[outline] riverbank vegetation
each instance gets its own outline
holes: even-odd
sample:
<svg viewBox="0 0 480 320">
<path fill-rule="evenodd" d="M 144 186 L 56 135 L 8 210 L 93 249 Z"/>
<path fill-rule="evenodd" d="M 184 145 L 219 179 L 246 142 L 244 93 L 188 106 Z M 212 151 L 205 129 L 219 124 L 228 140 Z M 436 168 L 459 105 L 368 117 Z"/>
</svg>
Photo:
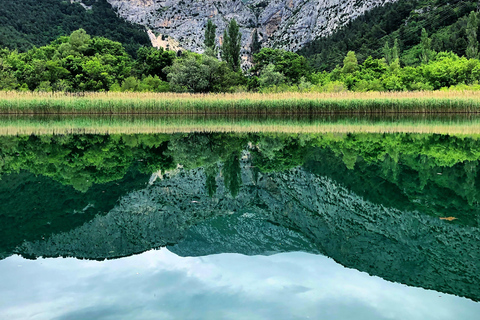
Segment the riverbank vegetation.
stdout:
<svg viewBox="0 0 480 320">
<path fill-rule="evenodd" d="M 432 46 L 432 40 L 425 29 L 421 30 L 416 58 L 409 62 L 403 59 L 400 42 L 395 40 L 392 45 L 385 41 L 382 51 L 383 57 L 377 58 L 368 57 L 360 60 L 354 51 L 348 51 L 341 63 L 329 71 L 317 71 L 302 55 L 278 49 L 264 48 L 255 53 L 251 61 L 241 64 L 241 34 L 235 20 L 231 20 L 224 34 L 225 41 L 218 47 L 214 35 L 216 27 L 211 21 L 207 25 L 205 37 L 205 53 L 177 52 L 144 46 L 135 51 L 135 58 L 129 54 L 121 43 L 100 37 L 92 37 L 82 29 L 75 31 L 69 36 L 61 36 L 46 46 L 31 49 L 23 53 L 6 49 L 0 49 L 0 90 L 10 91 L 63 92 L 144 92 L 213 93 L 255 92 L 266 93 L 291 92 L 308 93 L 362 92 L 375 91 L 382 92 L 427 91 L 437 90 L 450 91 L 480 90 L 480 65 L 477 35 L 479 20 L 476 12 L 471 12 L 466 21 L 469 36 L 463 57 L 452 51 L 435 51 Z"/>
<path fill-rule="evenodd" d="M 266 115 L 281 114 L 285 115 L 300 114 L 318 114 L 341 113 L 349 114 L 386 113 L 476 113 L 480 111 L 480 92 L 474 91 L 463 92 L 457 91 L 434 91 L 430 92 L 378 92 L 306 93 L 229 93 L 207 94 L 131 92 L 67 93 L 61 92 L 0 92 L 0 114 L 147 114 L 241 114 Z"/>
</svg>

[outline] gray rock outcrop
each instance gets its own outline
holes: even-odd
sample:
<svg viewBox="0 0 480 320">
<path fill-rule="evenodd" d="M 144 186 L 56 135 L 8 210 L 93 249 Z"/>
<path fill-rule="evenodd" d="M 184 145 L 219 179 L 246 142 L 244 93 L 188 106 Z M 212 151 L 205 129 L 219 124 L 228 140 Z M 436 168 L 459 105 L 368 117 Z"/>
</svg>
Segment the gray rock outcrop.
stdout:
<svg viewBox="0 0 480 320">
<path fill-rule="evenodd" d="M 325 36 L 371 9 L 396 0 L 265 0 L 226 0 L 222 1 L 204 0 L 107 0 L 120 16 L 131 22 L 140 24 L 160 35 L 174 38 L 181 47 L 199 53 L 203 52 L 204 31 L 208 19 L 212 20 L 218 27 L 217 32 L 218 43 L 222 44 L 222 35 L 230 19 L 235 18 L 241 27 L 244 63 L 248 61 L 253 34 L 257 30 L 262 46 L 280 48 L 291 51 L 295 51 L 301 48 L 307 43 L 319 37 Z"/>
</svg>

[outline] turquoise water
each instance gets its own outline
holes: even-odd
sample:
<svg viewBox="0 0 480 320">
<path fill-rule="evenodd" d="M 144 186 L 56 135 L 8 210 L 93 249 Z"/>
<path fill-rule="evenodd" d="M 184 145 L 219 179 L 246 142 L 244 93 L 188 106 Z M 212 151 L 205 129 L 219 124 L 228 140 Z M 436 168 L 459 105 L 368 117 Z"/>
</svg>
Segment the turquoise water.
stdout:
<svg viewBox="0 0 480 320">
<path fill-rule="evenodd" d="M 147 135 L 89 135 L 0 137 L 0 316 L 9 319 L 474 319 L 480 310 L 480 291 L 479 174 L 480 142 L 475 138 L 440 135 L 381 134 L 315 135 L 205 133 L 201 134 Z"/>
</svg>

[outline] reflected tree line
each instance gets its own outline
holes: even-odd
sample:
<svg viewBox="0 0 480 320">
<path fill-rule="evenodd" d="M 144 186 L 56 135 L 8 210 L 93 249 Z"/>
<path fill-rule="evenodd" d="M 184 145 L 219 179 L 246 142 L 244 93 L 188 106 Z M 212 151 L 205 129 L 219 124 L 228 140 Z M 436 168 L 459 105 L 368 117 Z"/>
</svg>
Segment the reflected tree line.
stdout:
<svg viewBox="0 0 480 320">
<path fill-rule="evenodd" d="M 50 178 L 77 191 L 86 192 L 94 185 L 101 185 L 123 179 L 130 170 L 147 175 L 160 171 L 164 172 L 174 169 L 179 165 L 188 170 L 201 167 L 205 169 L 209 194 L 213 196 L 216 190 L 216 178 L 219 174 L 225 180 L 225 185 L 234 198 L 240 190 L 243 152 L 248 151 L 251 164 L 258 173 L 279 172 L 300 166 L 319 174 L 333 177 L 358 193 L 381 203 L 402 203 L 402 207 L 419 207 L 433 214 L 445 214 L 454 207 L 463 216 L 476 209 L 480 196 L 477 188 L 480 140 L 471 138 L 429 134 L 303 134 L 243 134 L 205 133 L 206 134 L 68 135 L 18 136 L 0 138 L 0 177 L 25 171 L 37 175 Z"/>
<path fill-rule="evenodd" d="M 478 171 L 480 151 L 478 138 L 412 134 L 240 134 L 210 133 L 203 134 L 26 136 L 0 137 L 0 260 L 16 253 L 33 260 L 41 256 L 73 256 L 79 258 L 99 258 L 126 256 L 170 243 L 190 254 L 198 252 L 199 243 L 208 242 L 213 253 L 229 252 L 244 244 L 248 253 L 280 244 L 279 253 L 286 249 L 294 231 L 307 237 L 295 250 L 318 250 L 342 264 L 389 280 L 455 294 L 478 300 L 476 255 L 479 239 L 476 235 L 480 221 L 478 211 Z M 172 175 L 148 188 L 148 181 L 153 172 L 175 170 L 181 165 L 188 173 Z M 268 229 L 266 222 L 279 227 L 279 233 L 267 233 L 263 243 L 256 238 Z M 243 209 L 253 212 L 252 217 L 245 217 Z M 193 236 L 180 243 L 187 231 Z M 440 221 L 446 217 L 455 217 L 453 221 Z M 248 238 L 238 237 L 243 229 Z M 221 246 L 228 242 L 233 249 Z"/>
</svg>

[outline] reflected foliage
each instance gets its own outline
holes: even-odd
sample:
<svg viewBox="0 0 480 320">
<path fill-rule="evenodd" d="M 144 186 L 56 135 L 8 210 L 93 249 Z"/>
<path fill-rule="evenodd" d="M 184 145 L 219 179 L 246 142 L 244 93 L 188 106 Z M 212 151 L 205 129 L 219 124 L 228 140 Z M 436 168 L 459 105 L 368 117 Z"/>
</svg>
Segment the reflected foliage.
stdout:
<svg viewBox="0 0 480 320">
<path fill-rule="evenodd" d="M 165 135 L 94 135 L 1 137 L 0 224 L 0 259 L 16 253 L 29 257 L 65 255 L 91 259 L 117 258 L 168 245 L 181 254 L 196 255 L 226 252 L 240 252 L 248 254 L 270 254 L 287 250 L 299 250 L 326 254 L 342 264 L 393 281 L 456 294 L 478 300 L 478 270 L 479 184 L 480 141 L 475 137 L 460 137 L 430 134 L 258 134 L 192 133 Z"/>
<path fill-rule="evenodd" d="M 172 166 L 172 158 L 163 153 L 166 149 L 168 136 L 156 135 L 112 135 L 108 136 L 96 135 L 74 135 L 60 136 L 35 136 L 1 137 L 0 142 L 0 174 L 14 173 L 23 170 L 38 175 L 49 177 L 65 185 L 70 185 L 80 191 L 85 191 L 93 185 L 105 183 L 122 179 L 130 168 L 134 167 L 141 171 L 149 174 L 155 170 L 168 169 Z"/>
<path fill-rule="evenodd" d="M 119 198 L 128 192 L 145 186 L 148 176 L 135 171 L 128 171 L 124 177 L 117 181 L 94 185 L 86 192 L 77 191 L 71 186 L 61 184 L 47 177 L 22 171 L 16 174 L 4 174 L 0 183 L 0 202 L 2 203 L 0 213 L 0 254 L 13 250 L 24 242 L 47 238 L 53 233 L 65 232 L 82 225 L 99 214 L 104 214 L 111 210 Z"/>
<path fill-rule="evenodd" d="M 279 172 L 305 165 L 315 172 L 342 180 L 358 193 L 367 196 L 375 190 L 379 193 L 376 201 L 405 209 L 419 208 L 423 211 L 442 216 L 454 210 L 460 215 L 474 214 L 480 198 L 477 187 L 479 180 L 478 170 L 480 155 L 480 143 L 476 138 L 458 137 L 441 135 L 401 134 L 331 134 L 317 135 L 207 133 L 203 134 L 143 135 L 73 135 L 0 137 L 0 176 L 26 171 L 47 177 L 83 192 L 93 186 L 122 179 L 129 170 L 134 169 L 147 174 L 174 169 L 179 165 L 187 170 L 203 167 L 208 175 L 207 187 L 212 197 L 216 192 L 218 174 L 224 179 L 226 187 L 235 197 L 242 183 L 241 172 L 242 152 L 247 151 L 252 160 L 252 166 L 260 173 Z M 394 198 L 399 200 L 396 206 Z"/>
</svg>

